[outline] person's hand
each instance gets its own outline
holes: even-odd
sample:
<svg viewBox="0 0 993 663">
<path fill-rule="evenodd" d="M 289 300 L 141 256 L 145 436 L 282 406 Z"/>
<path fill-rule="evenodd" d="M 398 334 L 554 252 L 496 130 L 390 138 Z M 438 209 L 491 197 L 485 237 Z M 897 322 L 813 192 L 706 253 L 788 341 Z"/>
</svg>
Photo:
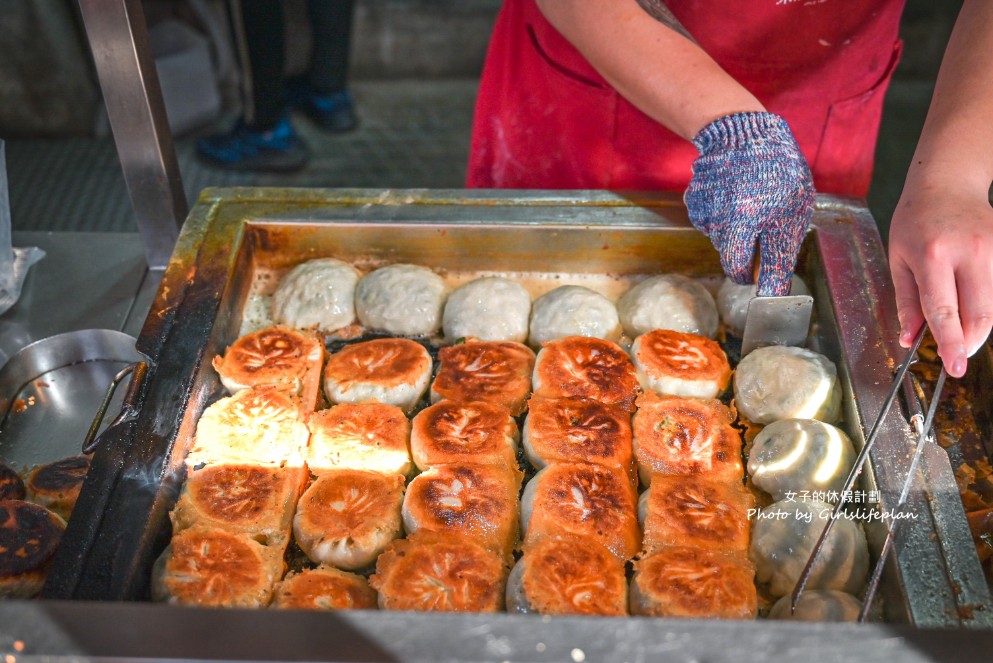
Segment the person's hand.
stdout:
<svg viewBox="0 0 993 663">
<path fill-rule="evenodd" d="M 938 346 L 938 354 L 951 377 L 961 377 L 967 369 L 967 359 L 981 347 L 993 327 L 993 213 L 984 186 L 964 186 L 962 182 L 948 182 L 943 185 L 918 185 L 908 182 L 892 217 L 889 239 L 889 259 L 901 329 L 900 344 L 909 347 L 925 318 Z"/>
<path fill-rule="evenodd" d="M 815 195 L 811 172 L 785 120 L 774 114 L 763 112 L 748 112 L 725 116 L 705 126 L 692 141 L 702 155 L 694 161 L 692 179 L 684 197 L 692 224 L 707 235 L 720 254 L 723 268 L 729 278 L 739 284 L 753 283 L 753 261 L 757 247 L 759 257 L 758 294 L 764 296 L 789 294 L 792 276 L 800 247 L 812 215 Z"/>
</svg>

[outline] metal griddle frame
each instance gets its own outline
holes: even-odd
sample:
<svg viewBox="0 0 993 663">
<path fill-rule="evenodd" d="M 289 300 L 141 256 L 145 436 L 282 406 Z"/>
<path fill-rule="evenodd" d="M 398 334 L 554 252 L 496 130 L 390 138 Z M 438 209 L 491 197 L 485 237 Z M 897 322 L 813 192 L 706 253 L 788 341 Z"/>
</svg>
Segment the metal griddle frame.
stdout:
<svg viewBox="0 0 993 663">
<path fill-rule="evenodd" d="M 637 270 L 719 274 L 716 252 L 689 224 L 679 196 L 672 194 L 617 194 L 599 191 L 571 192 L 270 189 L 206 189 L 187 220 L 137 345 L 152 364 L 135 419 L 110 428 L 104 435 L 44 593 L 50 599 L 147 600 L 151 565 L 169 538 L 168 513 L 176 499 L 185 449 L 201 410 L 222 392 L 208 361 L 235 338 L 254 260 L 282 261 L 285 267 L 336 247 L 347 254 L 363 251 L 387 260 L 422 256 L 424 264 L 546 270 L 563 260 L 587 263 L 589 271 Z M 890 382 L 894 358 L 901 356 L 892 291 L 877 229 L 862 201 L 821 195 L 799 268 L 814 291 L 816 305 L 814 347 L 836 361 L 848 397 L 843 401 L 847 431 L 858 446 L 867 423 L 878 411 Z M 973 547 L 948 459 L 941 452 L 927 457 L 910 499 L 910 509 L 920 517 L 903 527 L 881 589 L 888 622 L 906 622 L 920 627 L 987 626 L 993 618 L 992 601 Z M 862 487 L 880 491 L 882 510 L 895 505 L 914 443 L 905 415 L 896 407 L 885 421 Z M 868 528 L 870 547 L 877 552 L 885 531 L 877 523 Z M 433 615 L 410 617 L 432 630 Z M 626 629 L 652 628 L 651 623 L 635 620 Z M 663 249 L 667 255 L 663 265 L 652 254 Z M 383 616 L 371 613 L 361 616 L 374 622 Z"/>
</svg>

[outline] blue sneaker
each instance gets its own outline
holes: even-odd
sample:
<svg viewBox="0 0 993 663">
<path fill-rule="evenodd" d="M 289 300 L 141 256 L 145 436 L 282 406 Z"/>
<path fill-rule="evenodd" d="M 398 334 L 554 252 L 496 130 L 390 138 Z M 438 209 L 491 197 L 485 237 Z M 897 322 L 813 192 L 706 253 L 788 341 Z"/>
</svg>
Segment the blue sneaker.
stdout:
<svg viewBox="0 0 993 663">
<path fill-rule="evenodd" d="M 334 133 L 342 133 L 354 130 L 358 125 L 358 118 L 355 112 L 352 98 L 348 90 L 327 94 L 317 93 L 309 84 L 299 81 L 290 81 L 286 87 L 287 98 L 291 106 L 305 113 L 322 129 Z"/>
<path fill-rule="evenodd" d="M 196 146 L 198 156 L 211 165 L 233 170 L 248 171 L 288 172 L 300 169 L 308 162 L 310 155 L 307 146 L 297 134 L 285 115 L 274 128 L 266 131 L 261 131 L 250 128 L 240 119 L 230 132 L 211 135 L 198 140 Z"/>
</svg>

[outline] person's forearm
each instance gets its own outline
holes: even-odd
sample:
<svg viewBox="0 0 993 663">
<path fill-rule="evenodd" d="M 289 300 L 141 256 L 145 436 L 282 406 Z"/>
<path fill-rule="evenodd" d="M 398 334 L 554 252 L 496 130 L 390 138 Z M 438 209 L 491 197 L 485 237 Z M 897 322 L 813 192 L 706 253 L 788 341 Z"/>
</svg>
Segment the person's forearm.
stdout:
<svg viewBox="0 0 993 663">
<path fill-rule="evenodd" d="M 985 196 L 993 178 L 993 3 L 986 0 L 966 0 L 957 20 L 941 65 L 932 101 L 908 175 L 907 186 L 936 187 L 951 185 L 958 188 L 967 187 Z"/>
<path fill-rule="evenodd" d="M 691 139 L 707 124 L 730 113 L 766 110 L 757 99 L 730 76 L 696 44 L 647 13 L 636 0 L 537 0 L 538 6 L 549 22 L 571 42 L 603 77 L 626 99 L 646 114 L 686 139 Z"/>
</svg>

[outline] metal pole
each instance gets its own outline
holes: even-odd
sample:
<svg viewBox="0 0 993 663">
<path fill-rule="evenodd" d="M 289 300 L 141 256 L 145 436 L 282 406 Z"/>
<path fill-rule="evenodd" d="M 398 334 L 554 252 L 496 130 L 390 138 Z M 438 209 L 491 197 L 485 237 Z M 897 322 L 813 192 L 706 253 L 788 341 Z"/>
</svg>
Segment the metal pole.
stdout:
<svg viewBox="0 0 993 663">
<path fill-rule="evenodd" d="M 79 6 L 102 90 L 106 108 L 149 268 L 164 269 L 169 260 L 188 209 L 154 61 L 151 52 L 141 0 L 79 0 Z"/>
</svg>

